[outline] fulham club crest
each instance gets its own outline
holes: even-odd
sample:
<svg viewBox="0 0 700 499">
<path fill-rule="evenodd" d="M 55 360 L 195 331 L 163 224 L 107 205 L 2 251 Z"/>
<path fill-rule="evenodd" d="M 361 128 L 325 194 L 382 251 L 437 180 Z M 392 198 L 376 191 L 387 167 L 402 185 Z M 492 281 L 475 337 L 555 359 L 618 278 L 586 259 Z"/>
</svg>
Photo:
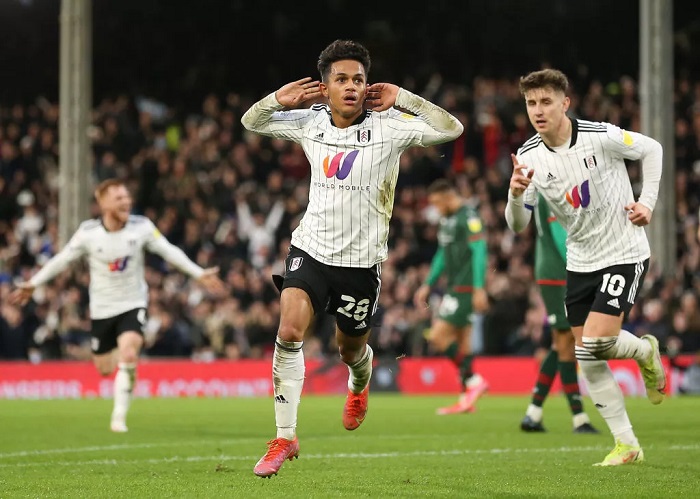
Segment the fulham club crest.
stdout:
<svg viewBox="0 0 700 499">
<path fill-rule="evenodd" d="M 359 144 L 367 144 L 370 142 L 371 136 L 371 130 L 363 129 L 365 130 L 358 130 L 357 133 L 357 140 Z"/>
<path fill-rule="evenodd" d="M 289 267 L 289 271 L 291 272 L 297 270 L 302 265 L 303 257 L 295 257 L 291 259 Z"/>
<path fill-rule="evenodd" d="M 594 154 L 591 156 L 587 157 L 583 160 L 584 164 L 585 167 L 590 170 L 594 169 L 597 165 L 597 161 Z"/>
</svg>

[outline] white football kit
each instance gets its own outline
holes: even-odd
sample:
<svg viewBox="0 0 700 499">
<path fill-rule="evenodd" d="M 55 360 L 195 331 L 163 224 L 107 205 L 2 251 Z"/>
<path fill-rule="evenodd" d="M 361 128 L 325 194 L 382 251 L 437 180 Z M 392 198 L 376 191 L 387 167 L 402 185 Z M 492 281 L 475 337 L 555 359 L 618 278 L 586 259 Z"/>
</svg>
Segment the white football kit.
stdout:
<svg viewBox="0 0 700 499">
<path fill-rule="evenodd" d="M 92 319 L 104 319 L 113 317 L 134 309 L 147 307 L 148 299 L 148 290 L 145 278 L 145 251 L 155 253 L 191 277 L 199 278 L 204 270 L 188 258 L 182 250 L 168 242 L 149 219 L 145 217 L 132 215 L 122 230 L 111 232 L 106 230 L 100 219 L 87 220 L 82 223 L 65 248 L 48 261 L 28 282 L 34 286 L 39 286 L 49 281 L 74 261 L 87 254 L 90 274 L 89 294 L 90 298 L 90 314 Z"/>
<path fill-rule="evenodd" d="M 265 135 L 301 143 L 311 166 L 311 181 L 308 207 L 299 225 L 292 234 L 292 244 L 326 265 L 348 267 L 369 268 L 387 259 L 388 250 L 387 243 L 401 152 L 412 146 L 430 146 L 456 139 L 462 133 L 463 127 L 457 119 L 439 107 L 401 88 L 396 99 L 396 105 L 417 115 L 404 113 L 394 108 L 381 112 L 365 111 L 354 124 L 346 128 L 338 128 L 333 124 L 329 107 L 320 103 L 308 109 L 284 111 L 273 93 L 252 106 L 241 119 L 247 129 Z"/>
<path fill-rule="evenodd" d="M 642 160 L 643 186 L 639 203 L 654 211 L 662 170 L 662 148 L 658 142 L 641 134 L 620 129 L 616 125 L 572 119 L 572 136 L 568 143 L 556 148 L 549 148 L 538 134 L 527 140 L 517 153 L 518 163 L 535 170 L 531 183 L 521 197 L 515 198 L 510 193 L 506 213 L 507 224 L 514 230 L 521 230 L 528 222 L 539 192 L 544 196 L 557 219 L 567 231 L 567 270 L 578 272 L 591 272 L 615 265 L 640 263 L 650 257 L 650 247 L 643 227 L 636 226 L 629 219 L 625 206 L 635 201 L 624 159 Z"/>
</svg>

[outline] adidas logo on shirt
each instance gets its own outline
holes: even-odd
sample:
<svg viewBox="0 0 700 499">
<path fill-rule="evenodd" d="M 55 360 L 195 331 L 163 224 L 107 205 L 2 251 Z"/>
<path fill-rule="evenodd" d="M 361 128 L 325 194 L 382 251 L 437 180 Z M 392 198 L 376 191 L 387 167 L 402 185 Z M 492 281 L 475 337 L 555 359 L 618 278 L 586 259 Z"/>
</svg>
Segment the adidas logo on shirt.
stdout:
<svg viewBox="0 0 700 499">
<path fill-rule="evenodd" d="M 619 309 L 621 307 L 617 298 L 613 298 L 607 302 L 608 305 Z"/>
<path fill-rule="evenodd" d="M 547 181 L 551 181 L 556 180 L 556 178 L 550 171 L 547 175 L 546 179 Z"/>
<path fill-rule="evenodd" d="M 283 395 L 277 395 L 274 400 L 278 403 L 282 403 L 287 404 L 288 402 L 284 397 Z"/>
<path fill-rule="evenodd" d="M 316 135 L 315 134 L 314 140 L 322 140 L 324 136 L 324 134 L 325 133 L 321 132 Z"/>
</svg>

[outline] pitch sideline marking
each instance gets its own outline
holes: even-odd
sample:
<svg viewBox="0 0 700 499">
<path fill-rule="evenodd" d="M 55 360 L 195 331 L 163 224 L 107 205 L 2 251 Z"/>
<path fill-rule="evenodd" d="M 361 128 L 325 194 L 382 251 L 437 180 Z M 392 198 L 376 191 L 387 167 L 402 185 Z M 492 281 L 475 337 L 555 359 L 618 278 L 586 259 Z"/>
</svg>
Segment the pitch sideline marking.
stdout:
<svg viewBox="0 0 700 499">
<path fill-rule="evenodd" d="M 520 448 L 463 449 L 452 450 L 372 453 L 340 453 L 318 454 L 302 454 L 303 459 L 368 459 L 414 457 L 451 456 L 497 454 L 520 454 L 558 452 L 570 453 L 579 452 L 598 452 L 608 450 L 606 446 L 587 446 L 583 447 Z M 85 461 L 62 461 L 35 463 L 8 463 L 0 464 L 0 468 L 23 467 L 61 466 L 90 466 L 103 465 L 112 466 L 138 464 L 189 463 L 213 461 L 255 461 L 259 456 L 236 456 L 222 454 L 217 456 L 177 456 L 136 460 L 101 459 Z M 700 450 L 700 444 L 695 445 L 674 445 L 665 448 L 671 450 Z"/>
<path fill-rule="evenodd" d="M 0 453 L 0 459 L 58 454 L 67 454 L 87 452 L 116 451 L 122 450 L 180 446 L 209 445 L 221 445 L 242 443 L 249 442 L 260 442 L 265 437 L 243 437 L 241 438 L 233 438 L 221 440 L 201 440 L 174 442 L 119 444 L 115 444 L 100 446 L 73 447 L 50 449 L 41 449 L 27 450 L 4 453 Z M 396 435 L 384 436 L 382 440 L 427 439 L 433 439 L 442 436 L 437 434 L 427 435 Z M 348 436 L 342 435 L 330 435 L 326 436 L 314 436 L 304 437 L 304 441 L 327 440 L 347 440 Z M 353 435 L 353 439 L 374 438 L 376 436 L 363 435 Z"/>
<path fill-rule="evenodd" d="M 588 452 L 605 450 L 607 447 L 595 446 L 586 447 L 519 448 L 466 449 L 435 451 L 388 452 L 380 453 L 338 453 L 316 454 L 300 454 L 305 459 L 366 459 L 412 457 L 448 456 L 496 454 L 541 453 L 554 451 L 563 452 Z M 85 461 L 61 461 L 34 463 L 6 463 L 0 464 L 0 468 L 21 467 L 64 466 L 122 465 L 131 464 L 153 464 L 183 462 L 184 463 L 214 461 L 254 461 L 260 456 L 239 456 L 222 454 L 217 456 L 176 456 L 135 460 L 100 459 Z"/>
</svg>

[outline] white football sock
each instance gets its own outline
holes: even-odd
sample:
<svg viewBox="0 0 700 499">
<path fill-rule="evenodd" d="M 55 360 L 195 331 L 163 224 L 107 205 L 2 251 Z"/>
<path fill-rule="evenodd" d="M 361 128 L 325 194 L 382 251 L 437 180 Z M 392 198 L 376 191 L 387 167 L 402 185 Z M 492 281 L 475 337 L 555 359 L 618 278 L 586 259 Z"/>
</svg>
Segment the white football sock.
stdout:
<svg viewBox="0 0 700 499">
<path fill-rule="evenodd" d="M 298 407 L 303 386 L 305 367 L 302 348 L 303 342 L 291 342 L 285 341 L 277 336 L 273 360 L 273 377 L 275 412 L 277 431 L 277 438 L 295 439 Z"/>
<path fill-rule="evenodd" d="M 590 397 L 601 415 L 605 420 L 614 438 L 628 445 L 639 446 L 639 443 L 633 431 L 631 423 L 626 412 L 623 394 L 612 373 L 606 361 L 602 360 L 590 360 L 590 352 L 576 345 L 576 356 L 578 360 L 582 375 L 586 383 Z"/>
<path fill-rule="evenodd" d="M 355 394 L 359 394 L 366 388 L 370 381 L 372 373 L 373 351 L 369 345 L 366 345 L 365 351 L 361 359 L 354 364 L 348 366 L 349 372 L 348 389 Z"/>
<path fill-rule="evenodd" d="M 649 341 L 637 337 L 631 333 L 625 330 L 621 330 L 618 336 L 601 337 L 597 338 L 584 336 L 582 339 L 584 347 L 598 359 L 633 359 L 639 362 L 643 362 L 649 359 L 652 352 L 652 348 Z"/>
<path fill-rule="evenodd" d="M 573 428 L 577 428 L 582 425 L 588 423 L 590 423 L 590 419 L 584 411 L 573 416 Z"/>
<path fill-rule="evenodd" d="M 136 374 L 136 364 L 126 363 L 119 363 L 117 372 L 114 379 L 114 406 L 112 414 L 112 421 L 121 422 L 125 422 L 127 413 L 131 402 L 133 389 L 135 384 Z"/>
<path fill-rule="evenodd" d="M 475 373 L 467 379 L 465 383 L 465 388 L 468 390 L 473 388 L 484 383 L 484 379 L 479 373 Z"/>
<path fill-rule="evenodd" d="M 536 406 L 530 403 L 526 411 L 526 416 L 529 416 L 531 420 L 537 423 L 542 421 L 543 413 L 543 408 Z"/>
</svg>

